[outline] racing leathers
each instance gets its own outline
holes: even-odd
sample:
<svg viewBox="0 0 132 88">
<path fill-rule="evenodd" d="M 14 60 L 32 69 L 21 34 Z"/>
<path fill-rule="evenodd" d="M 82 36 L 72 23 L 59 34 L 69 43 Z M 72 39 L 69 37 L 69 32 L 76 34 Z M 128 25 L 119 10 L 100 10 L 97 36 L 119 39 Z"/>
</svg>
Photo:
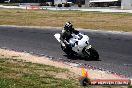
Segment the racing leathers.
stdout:
<svg viewBox="0 0 132 88">
<path fill-rule="evenodd" d="M 72 38 L 72 35 L 70 34 L 75 33 L 76 34 L 80 32 L 78 31 L 73 28 L 69 30 L 67 30 L 63 29 L 61 33 L 61 38 L 60 38 L 62 42 L 62 45 L 67 46 L 65 47 L 69 46 L 69 39 Z M 64 44 L 63 45 L 63 43 L 64 43 Z"/>
</svg>

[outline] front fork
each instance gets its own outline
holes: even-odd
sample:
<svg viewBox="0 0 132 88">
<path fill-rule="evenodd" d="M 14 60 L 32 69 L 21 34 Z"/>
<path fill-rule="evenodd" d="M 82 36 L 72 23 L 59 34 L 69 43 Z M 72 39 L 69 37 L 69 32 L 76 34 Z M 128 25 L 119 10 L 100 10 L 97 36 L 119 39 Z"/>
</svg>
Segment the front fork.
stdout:
<svg viewBox="0 0 132 88">
<path fill-rule="evenodd" d="M 89 49 L 92 48 L 92 45 L 89 45 L 85 47 L 85 49 Z"/>
<path fill-rule="evenodd" d="M 90 57 L 90 54 L 89 49 L 93 47 L 90 45 L 89 45 L 85 47 L 82 52 L 83 52 L 84 56 L 86 56 Z"/>
</svg>

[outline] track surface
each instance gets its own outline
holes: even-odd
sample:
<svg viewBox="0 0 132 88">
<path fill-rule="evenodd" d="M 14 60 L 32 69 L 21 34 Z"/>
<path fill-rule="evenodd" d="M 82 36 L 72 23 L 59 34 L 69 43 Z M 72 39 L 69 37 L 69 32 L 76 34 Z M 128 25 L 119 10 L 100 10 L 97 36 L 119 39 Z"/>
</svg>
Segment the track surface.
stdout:
<svg viewBox="0 0 132 88">
<path fill-rule="evenodd" d="M 90 65 L 107 70 L 119 73 L 119 74 L 123 74 L 129 77 L 132 77 L 132 35 L 112 34 L 108 34 L 92 32 L 85 32 L 85 34 L 89 35 L 90 39 L 90 42 L 95 48 L 99 53 L 101 61 L 90 61 L 82 60 L 78 58 L 74 59 L 68 59 L 62 51 L 60 47 L 60 45 L 55 39 L 53 35 L 57 32 L 60 32 L 60 30 L 52 30 L 46 29 L 44 30 L 23 28 L 7 27 L 0 27 L 0 47 L 7 47 L 8 49 L 12 49 L 20 51 L 33 52 L 36 54 L 42 54 L 46 55 L 53 56 L 56 58 L 61 58 L 68 61 L 78 63 L 82 63 Z"/>
</svg>

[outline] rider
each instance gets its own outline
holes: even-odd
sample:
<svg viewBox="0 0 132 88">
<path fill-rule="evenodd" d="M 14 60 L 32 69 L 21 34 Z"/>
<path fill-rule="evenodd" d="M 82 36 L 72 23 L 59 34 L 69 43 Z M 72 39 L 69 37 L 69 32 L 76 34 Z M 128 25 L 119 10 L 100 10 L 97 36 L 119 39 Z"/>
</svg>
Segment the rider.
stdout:
<svg viewBox="0 0 132 88">
<path fill-rule="evenodd" d="M 76 34 L 80 32 L 74 29 L 72 24 L 70 23 L 72 22 L 66 22 L 63 29 L 61 33 L 61 40 L 65 45 L 69 45 L 69 39 L 73 36 L 70 34 L 75 33 Z"/>
</svg>

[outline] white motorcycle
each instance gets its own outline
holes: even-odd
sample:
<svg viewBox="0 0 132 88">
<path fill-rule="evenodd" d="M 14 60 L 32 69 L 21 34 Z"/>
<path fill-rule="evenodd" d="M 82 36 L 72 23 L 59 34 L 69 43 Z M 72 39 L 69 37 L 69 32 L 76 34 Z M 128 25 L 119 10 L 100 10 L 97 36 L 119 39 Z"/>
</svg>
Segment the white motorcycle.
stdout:
<svg viewBox="0 0 132 88">
<path fill-rule="evenodd" d="M 68 43 L 66 40 L 65 43 L 66 41 L 68 45 L 68 46 L 60 40 L 61 35 L 58 33 L 57 32 L 54 36 L 57 40 L 60 44 L 61 42 L 61 47 L 62 49 L 67 55 L 72 56 L 80 56 L 85 58 L 89 58 L 91 60 L 99 60 L 99 55 L 97 51 L 89 44 L 89 37 L 87 35 L 80 33 L 76 34 L 72 33 L 74 34 L 70 34 L 73 36 L 69 39 Z"/>
</svg>

